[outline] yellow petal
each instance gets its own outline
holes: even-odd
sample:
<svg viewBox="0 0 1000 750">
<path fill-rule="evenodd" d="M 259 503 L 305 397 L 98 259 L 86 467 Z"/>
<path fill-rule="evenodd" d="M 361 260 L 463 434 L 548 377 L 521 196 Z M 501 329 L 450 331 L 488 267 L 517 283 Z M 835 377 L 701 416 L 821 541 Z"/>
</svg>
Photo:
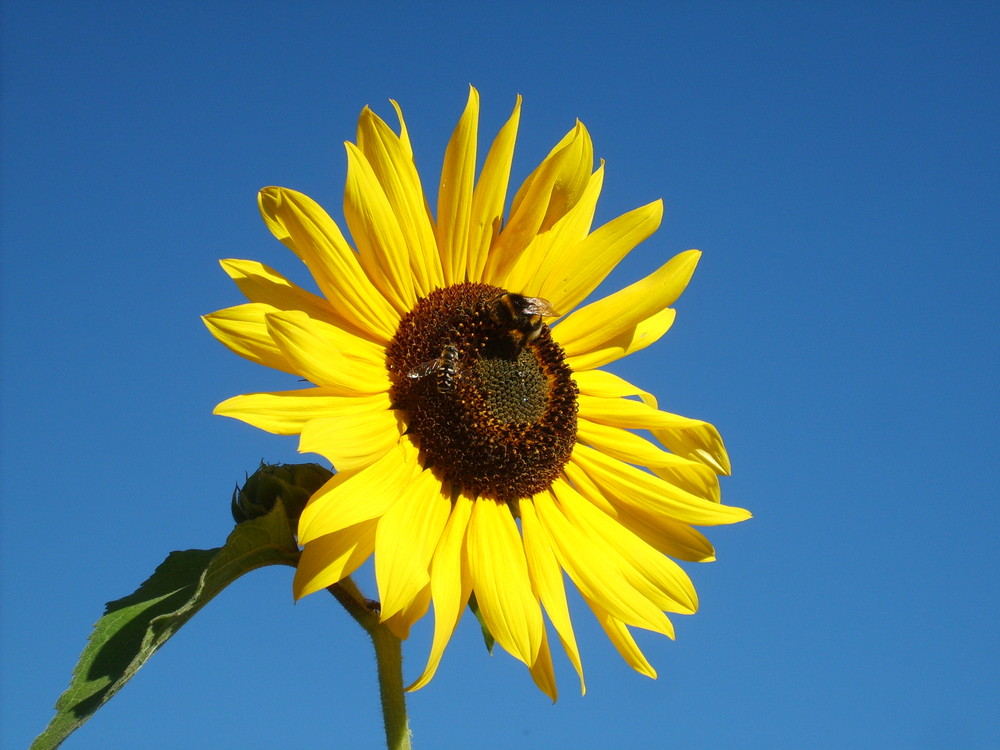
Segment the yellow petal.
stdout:
<svg viewBox="0 0 1000 750">
<path fill-rule="evenodd" d="M 335 417 L 346 414 L 389 409 L 389 394 L 378 394 L 370 396 L 347 395 L 340 389 L 323 387 L 281 392 L 248 394 L 233 397 L 217 405 L 213 414 L 235 418 L 260 429 L 276 434 L 288 435 L 299 434 L 307 422 L 316 419 Z"/>
<path fill-rule="evenodd" d="M 300 558 L 293 581 L 293 595 L 296 600 L 336 583 L 355 571 L 374 552 L 376 523 L 372 520 L 363 522 L 337 532 L 314 539 L 305 545 Z"/>
<path fill-rule="evenodd" d="M 530 666 L 529 671 L 536 686 L 541 690 L 555 703 L 558 697 L 555 675 L 546 631 L 543 626 L 541 643 L 535 663 Z"/>
<path fill-rule="evenodd" d="M 414 156 L 407 129 L 401 108 L 397 101 L 389 99 L 396 113 L 400 126 L 399 142 L 408 159 L 413 160 Z"/>
<path fill-rule="evenodd" d="M 444 271 L 444 283 L 449 285 L 465 281 L 467 265 L 469 259 L 470 225 L 475 179 L 479 101 L 478 91 L 470 86 L 468 101 L 464 112 L 450 139 L 445 154 L 438 194 L 436 235 Z"/>
<path fill-rule="evenodd" d="M 622 658 L 636 671 L 656 680 L 657 674 L 646 658 L 623 622 L 613 617 L 595 601 L 584 595 L 584 599 L 593 611 L 598 621 Z"/>
<path fill-rule="evenodd" d="M 620 502 L 641 506 L 645 505 L 683 523 L 706 526 L 734 523 L 750 518 L 751 514 L 744 509 L 720 504 L 696 496 L 670 484 L 647 472 L 606 456 L 592 449 L 577 443 L 570 460 L 585 471 L 606 496 L 615 496 Z"/>
<path fill-rule="evenodd" d="M 309 500 L 299 519 L 298 536 L 300 544 L 305 544 L 316 538 L 339 531 L 361 522 L 380 518 L 403 496 L 418 471 L 415 451 L 403 439 L 398 445 L 367 467 L 354 471 L 342 471 L 326 482 Z"/>
<path fill-rule="evenodd" d="M 298 310 L 268 314 L 265 320 L 272 339 L 287 359 L 295 365 L 297 373 L 316 384 L 369 394 L 387 392 L 391 386 L 384 362 L 384 352 L 377 345 L 367 342 L 332 325 L 313 319 Z"/>
<path fill-rule="evenodd" d="M 253 362 L 285 372 L 296 374 L 295 364 L 288 361 L 272 339 L 265 322 L 267 314 L 279 311 L 270 305 L 255 303 L 249 303 L 221 310 L 202 317 L 203 321 L 213 336 L 235 353 Z"/>
<path fill-rule="evenodd" d="M 539 493 L 533 500 L 538 519 L 553 543 L 553 548 L 561 564 L 582 594 L 598 602 L 610 612 L 623 621 L 665 634 L 672 634 L 672 627 L 663 612 L 631 585 L 619 568 L 620 560 L 596 547 L 592 538 L 568 519 L 553 495 Z"/>
<path fill-rule="evenodd" d="M 468 529 L 467 556 L 478 604 L 487 627 L 503 648 L 530 667 L 535 662 L 541 643 L 543 624 L 539 604 L 532 591 L 523 547 L 517 527 L 507 505 L 480 497 L 474 506 Z"/>
<path fill-rule="evenodd" d="M 593 168 L 593 150 L 589 135 L 581 123 L 577 122 L 576 127 L 569 132 L 526 180 L 515 197 L 508 220 L 489 253 L 483 281 L 502 284 L 521 254 L 538 233 L 548 229 L 576 204 L 583 193 Z"/>
<path fill-rule="evenodd" d="M 431 564 L 430 575 L 435 618 L 434 635 L 426 667 L 420 677 L 406 689 L 411 691 L 419 689 L 428 683 L 434 675 L 453 632 L 459 621 L 472 591 L 472 580 L 464 552 L 466 533 L 475 500 L 465 492 L 458 495 L 444 531 L 440 539 Z"/>
<path fill-rule="evenodd" d="M 545 213 L 539 229 L 546 231 L 575 206 L 585 191 L 593 169 L 593 147 L 588 131 L 578 119 L 575 125 L 552 149 L 543 161 L 524 182 L 515 195 L 511 207 L 512 218 L 534 196 L 548 196 L 544 205 Z"/>
<path fill-rule="evenodd" d="M 590 175 L 583 188 L 578 201 L 560 218 L 552 226 L 543 236 L 552 238 L 552 258 L 544 257 L 545 276 L 560 271 L 559 264 L 562 250 L 575 245 L 587 237 L 591 230 L 598 200 L 602 190 L 605 174 L 604 163 L 602 159 L 597 169 Z M 581 164 L 585 165 L 591 162 L 584 160 Z"/>
<path fill-rule="evenodd" d="M 371 167 L 399 224 L 417 291 L 424 296 L 434 289 L 443 286 L 441 263 L 431 219 L 418 173 L 410 150 L 385 122 L 365 106 L 359 119 L 357 145 Z M 401 124 L 403 123 L 401 112 L 397 107 Z"/>
<path fill-rule="evenodd" d="M 720 488 L 716 472 L 702 463 L 666 452 L 638 435 L 624 429 L 591 421 L 580 414 L 577 427 L 577 439 L 604 454 L 628 463 L 649 467 L 659 477 L 693 494 L 716 502 L 720 502 Z"/>
<path fill-rule="evenodd" d="M 681 294 L 689 282 L 701 252 L 689 250 L 674 257 L 651 275 L 621 290 L 578 310 L 559 323 L 552 333 L 570 358 L 600 351 L 623 337 L 634 338 L 634 331 L 640 324 L 658 314 L 662 314 Z"/>
<path fill-rule="evenodd" d="M 562 477 L 584 497 L 596 507 L 610 517 L 617 518 L 620 513 L 618 506 L 611 502 L 610 498 L 606 497 L 600 487 L 578 466 L 571 461 L 564 465 Z"/>
<path fill-rule="evenodd" d="M 715 427 L 709 423 L 661 411 L 639 402 L 624 398 L 600 398 L 581 393 L 578 397 L 579 411 L 589 420 L 628 429 L 648 429 L 675 454 L 706 464 L 718 473 L 728 475 L 731 469 L 727 453 L 721 437 Z"/>
<path fill-rule="evenodd" d="M 713 546 L 703 534 L 690 526 L 636 507 L 617 504 L 617 520 L 623 525 L 661 553 L 679 559 L 692 562 L 710 562 L 715 560 L 715 551 Z"/>
<path fill-rule="evenodd" d="M 429 608 L 431 600 L 431 592 L 429 582 L 414 596 L 408 605 L 391 617 L 384 620 L 384 623 L 394 635 L 401 640 L 407 639 L 413 624 L 425 615 Z"/>
<path fill-rule="evenodd" d="M 297 286 L 273 269 L 257 261 L 234 259 L 226 259 L 219 261 L 225 272 L 234 280 L 241 291 L 251 302 L 268 304 L 280 310 L 300 310 L 315 318 L 335 325 L 338 317 L 328 301 Z"/>
<path fill-rule="evenodd" d="M 465 281 L 484 281 L 486 265 L 491 248 L 499 234 L 503 221 L 503 214 L 519 120 L 522 99 L 518 94 L 512 114 L 495 139 L 487 155 L 481 174 L 474 190 L 470 224 L 469 258 Z"/>
<path fill-rule="evenodd" d="M 539 295 L 549 300 L 559 312 L 571 310 L 581 303 L 607 276 L 625 255 L 655 232 L 661 223 L 663 209 L 662 201 L 657 201 L 631 211 L 605 224 L 584 239 L 561 246 L 556 242 L 550 254 L 550 267 L 539 290 Z"/>
<path fill-rule="evenodd" d="M 432 556 L 448 518 L 451 507 L 450 485 L 447 498 L 443 493 L 441 483 L 430 470 L 425 470 L 412 479 L 404 496 L 380 518 L 376 539 L 375 571 L 381 603 L 381 620 L 385 621 L 412 603 L 418 593 L 430 583 L 429 570 Z"/>
<path fill-rule="evenodd" d="M 710 542 L 698 531 L 659 510 L 640 504 L 631 504 L 615 495 L 605 495 L 599 486 L 576 464 L 569 462 L 564 468 L 565 477 L 579 493 L 608 516 L 612 517 L 663 554 L 683 560 L 695 562 L 707 562 L 715 559 L 714 549 Z"/>
<path fill-rule="evenodd" d="M 289 330 L 303 329 L 305 335 L 315 340 L 317 346 L 332 347 L 346 358 L 367 368 L 385 369 L 385 347 L 344 329 L 322 316 L 322 310 L 319 317 L 311 315 L 308 311 L 302 311 L 295 309 L 289 309 L 268 313 L 273 320 L 282 321 Z"/>
<path fill-rule="evenodd" d="M 358 248 L 361 264 L 371 281 L 401 316 L 410 310 L 416 302 L 417 294 L 411 269 L 409 249 L 397 216 L 365 155 L 352 143 L 345 143 L 348 157 L 347 181 L 344 198 L 344 214 L 353 239 Z"/>
<path fill-rule="evenodd" d="M 597 201 L 603 184 L 604 169 L 603 165 L 592 175 L 579 202 L 550 229 L 537 235 L 518 259 L 501 285 L 507 289 L 530 296 L 540 296 L 552 302 L 557 311 L 570 311 L 576 304 L 567 305 L 563 297 L 558 303 L 550 297 L 553 292 L 559 293 L 558 285 L 549 282 L 552 277 L 558 278 L 571 270 L 566 267 L 567 262 L 579 265 L 581 261 L 571 251 L 587 236 L 592 223 Z"/>
<path fill-rule="evenodd" d="M 261 214 L 273 234 L 305 262 L 324 295 L 336 304 L 331 306 L 332 314 L 337 317 L 342 327 L 384 344 L 393 336 L 400 317 L 391 307 L 362 269 L 357 255 L 348 244 L 341 231 L 325 211 L 308 196 L 285 188 L 269 187 L 259 191 L 258 202 Z"/>
<path fill-rule="evenodd" d="M 594 546 L 601 549 L 601 553 L 615 559 L 615 566 L 633 588 L 662 610 L 686 614 L 693 614 L 698 608 L 697 594 L 689 577 L 676 563 L 650 546 L 619 523 L 596 508 L 564 481 L 555 480 L 552 489 L 568 519 L 587 536 L 591 538 Z"/>
<path fill-rule="evenodd" d="M 325 457 L 340 471 L 347 471 L 363 467 L 377 460 L 398 443 L 402 432 L 402 424 L 396 413 L 389 410 L 341 414 L 337 417 L 312 420 L 303 427 L 298 450 L 304 453 L 317 453 Z"/>
<path fill-rule="evenodd" d="M 673 324 L 676 314 L 675 309 L 667 308 L 623 331 L 619 334 L 599 343 L 592 349 L 566 358 L 567 363 L 577 372 L 603 366 L 648 347 L 660 339 Z M 553 337 L 558 343 L 561 324 L 552 330 Z"/>
<path fill-rule="evenodd" d="M 586 693 L 582 664 L 569 611 L 561 568 L 554 552 L 554 544 L 538 520 L 532 500 L 522 500 L 520 504 L 524 544 L 528 566 L 534 588 L 555 628 L 563 646 L 580 679 L 581 695 Z"/>
<path fill-rule="evenodd" d="M 598 370 L 574 371 L 573 378 L 582 394 L 607 398 L 638 396 L 641 401 L 653 409 L 657 409 L 657 402 L 654 395 L 646 391 L 642 390 L 620 377 L 609 372 Z"/>
</svg>

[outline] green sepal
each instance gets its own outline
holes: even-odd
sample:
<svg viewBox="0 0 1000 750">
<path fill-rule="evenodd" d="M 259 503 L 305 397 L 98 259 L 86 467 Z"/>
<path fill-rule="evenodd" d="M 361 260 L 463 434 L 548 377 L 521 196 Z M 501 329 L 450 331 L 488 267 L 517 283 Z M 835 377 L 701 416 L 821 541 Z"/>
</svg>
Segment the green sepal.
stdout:
<svg viewBox="0 0 1000 750">
<path fill-rule="evenodd" d="M 47 750 L 57 747 L 133 677 L 140 667 L 185 623 L 226 586 L 251 570 L 270 565 L 296 565 L 300 554 L 282 504 L 279 500 L 269 514 L 236 525 L 223 547 L 206 550 L 174 551 L 134 593 L 106 605 L 105 613 L 97 623 L 73 672 L 70 686 L 56 702 L 56 715 L 31 746 L 31 750 Z"/>
<path fill-rule="evenodd" d="M 470 596 L 468 606 L 478 620 L 489 656 L 492 656 L 495 643 L 495 639 L 489 630 L 482 615 L 474 591 Z"/>
</svg>

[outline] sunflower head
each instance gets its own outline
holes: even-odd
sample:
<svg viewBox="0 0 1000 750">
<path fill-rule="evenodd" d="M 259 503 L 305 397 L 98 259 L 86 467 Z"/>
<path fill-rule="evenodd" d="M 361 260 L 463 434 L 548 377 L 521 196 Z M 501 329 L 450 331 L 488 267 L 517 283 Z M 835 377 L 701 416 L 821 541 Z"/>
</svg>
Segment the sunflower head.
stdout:
<svg viewBox="0 0 1000 750">
<path fill-rule="evenodd" d="M 530 312 L 543 304 L 488 284 L 465 282 L 437 290 L 424 297 L 403 318 L 387 350 L 386 362 L 393 381 L 391 393 L 394 407 L 407 412 L 409 431 L 422 449 L 425 465 L 436 468 L 443 479 L 480 497 L 511 501 L 546 491 L 571 455 L 576 433 L 576 387 L 562 351 L 542 321 L 542 313 Z"/>
<path fill-rule="evenodd" d="M 348 143 L 344 214 L 353 246 L 321 206 L 293 189 L 265 188 L 258 201 L 269 229 L 307 265 L 321 294 L 304 290 L 263 264 L 237 259 L 222 262 L 250 302 L 205 316 L 211 333 L 239 355 L 309 381 L 309 388 L 233 397 L 215 410 L 275 433 L 300 435 L 299 449 L 324 456 L 338 471 L 312 495 L 298 522 L 298 539 L 303 548 L 293 587 L 297 598 L 338 582 L 373 556 L 382 621 L 402 638 L 433 603 L 435 624 L 428 665 L 411 690 L 429 681 L 470 598 L 475 597 L 484 624 L 502 647 L 526 664 L 537 685 L 554 699 L 556 691 L 543 609 L 583 682 L 582 666 L 568 610 L 565 573 L 627 662 L 640 672 L 656 676 L 629 633 L 633 626 L 674 636 L 668 613 L 692 613 L 698 601 L 689 577 L 674 560 L 714 560 L 712 546 L 696 527 L 744 521 L 749 512 L 720 504 L 718 475 L 729 473 L 729 462 L 719 434 L 711 424 L 660 410 L 655 397 L 601 367 L 655 343 L 674 323 L 673 303 L 686 287 L 700 253 L 682 252 L 645 278 L 605 298 L 580 306 L 628 251 L 655 231 L 663 212 L 658 201 L 591 228 L 605 168 L 594 168 L 592 143 L 579 121 L 514 192 L 507 208 L 509 177 L 521 99 L 477 167 L 478 95 L 474 88 L 447 148 L 432 216 L 400 109 L 398 133 L 365 107 L 354 143 Z"/>
</svg>

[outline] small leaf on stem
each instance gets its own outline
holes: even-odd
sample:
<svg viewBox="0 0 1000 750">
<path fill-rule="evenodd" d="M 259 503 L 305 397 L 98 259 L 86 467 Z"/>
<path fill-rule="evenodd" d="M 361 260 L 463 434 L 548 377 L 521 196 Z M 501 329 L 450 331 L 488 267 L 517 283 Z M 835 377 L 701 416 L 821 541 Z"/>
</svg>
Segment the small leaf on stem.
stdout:
<svg viewBox="0 0 1000 750">
<path fill-rule="evenodd" d="M 476 598 L 474 593 L 471 593 L 468 606 L 479 622 L 486 647 L 490 656 L 493 656 L 493 649 L 495 644 L 495 640 L 492 634 L 489 630 L 482 615 Z"/>
<path fill-rule="evenodd" d="M 57 747 L 133 677 L 140 667 L 186 622 L 225 587 L 244 574 L 260 567 L 279 564 L 295 567 L 300 554 L 282 503 L 278 501 L 269 514 L 238 524 L 222 548 L 171 552 L 150 577 L 133 594 L 107 604 L 104 615 L 98 622 L 73 672 L 70 686 L 56 702 L 56 715 L 31 746 L 31 750 L 47 750 Z"/>
</svg>

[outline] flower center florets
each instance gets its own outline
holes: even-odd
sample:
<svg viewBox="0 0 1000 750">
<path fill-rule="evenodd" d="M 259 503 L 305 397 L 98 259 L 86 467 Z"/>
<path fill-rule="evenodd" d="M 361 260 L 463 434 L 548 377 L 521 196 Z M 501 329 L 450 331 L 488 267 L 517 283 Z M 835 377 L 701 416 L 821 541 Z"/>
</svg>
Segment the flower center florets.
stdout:
<svg viewBox="0 0 1000 750">
<path fill-rule="evenodd" d="M 387 350 L 387 367 L 393 380 L 393 407 L 407 412 L 408 431 L 419 443 L 426 465 L 437 469 L 446 479 L 478 495 L 509 502 L 548 489 L 568 459 L 576 436 L 577 389 L 561 348 L 552 339 L 543 318 L 555 314 L 543 299 L 521 296 L 488 284 L 464 283 L 437 290 L 419 301 L 401 322 Z"/>
</svg>

